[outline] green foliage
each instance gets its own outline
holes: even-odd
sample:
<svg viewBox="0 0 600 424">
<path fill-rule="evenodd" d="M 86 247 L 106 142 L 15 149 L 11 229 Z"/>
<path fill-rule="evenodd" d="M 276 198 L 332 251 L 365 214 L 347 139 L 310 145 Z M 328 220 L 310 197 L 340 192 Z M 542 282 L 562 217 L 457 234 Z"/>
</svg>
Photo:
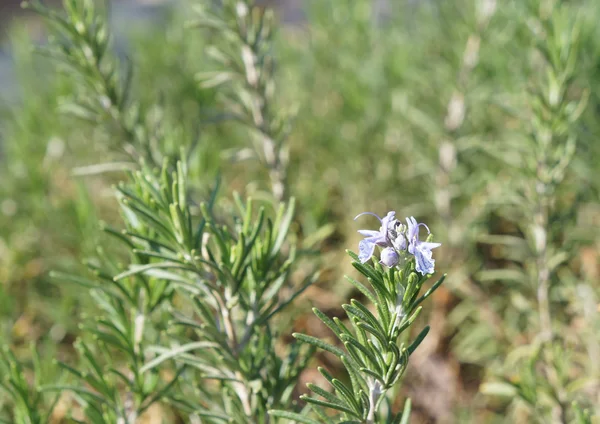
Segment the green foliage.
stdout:
<svg viewBox="0 0 600 424">
<path fill-rule="evenodd" d="M 160 333 L 165 330 L 165 323 L 157 319 L 167 306 L 174 289 L 165 277 L 153 275 L 152 270 L 185 269 L 185 265 L 166 260 L 157 261 L 152 259 L 185 252 L 189 258 L 192 218 L 186 203 L 185 168 L 179 163 L 177 170 L 170 174 L 166 163 L 158 175 L 145 166 L 130 178 L 130 185 L 120 185 L 118 191 L 126 226 L 122 233 L 107 226 L 104 231 L 115 237 L 131 251 L 131 264 L 125 269 L 103 249 L 98 248 L 98 258 L 88 261 L 93 278 L 55 274 L 54 278 L 61 282 L 72 282 L 90 290 L 91 298 L 99 310 L 99 317 L 85 319 L 81 326 L 84 336 L 75 344 L 81 361 L 78 368 L 62 362 L 62 367 L 80 381 L 81 386 L 48 385 L 43 390 L 73 390 L 88 422 L 96 423 L 117 422 L 132 423 L 154 403 L 160 400 L 177 381 L 176 377 L 184 371 L 183 367 L 174 370 L 175 378 L 161 383 L 157 369 L 143 367 L 148 355 L 148 344 L 160 342 Z M 122 369 L 121 363 L 127 364 L 126 370 Z"/>
<path fill-rule="evenodd" d="M 11 422 L 21 424 L 38 424 L 50 422 L 51 414 L 54 406 L 59 399 L 56 395 L 52 404 L 47 403 L 48 401 L 40 390 L 39 386 L 42 379 L 53 377 L 51 372 L 50 374 L 47 369 L 43 369 L 39 356 L 34 347 L 32 345 L 31 354 L 33 362 L 33 372 L 34 378 L 33 385 L 29 384 L 27 372 L 23 366 L 12 351 L 5 347 L 0 354 L 0 371 L 2 378 L 0 381 L 0 392 L 7 395 L 12 402 L 13 406 L 13 415 L 10 421 L 0 416 L 0 422 L 7 423 Z"/>
<path fill-rule="evenodd" d="M 564 358 L 573 356 L 577 349 L 565 332 L 571 315 L 565 307 L 565 286 L 559 282 L 559 273 L 574 256 L 564 248 L 568 246 L 574 251 L 577 241 L 569 238 L 568 229 L 573 221 L 573 215 L 556 203 L 556 196 L 567 176 L 567 170 L 577 150 L 578 122 L 586 106 L 587 90 L 579 86 L 575 67 L 580 53 L 581 20 L 571 5 L 529 2 L 526 21 L 531 33 L 529 40 L 532 46 L 531 79 L 522 106 L 522 135 L 515 146 L 523 155 L 506 164 L 515 171 L 501 196 L 508 202 L 498 211 L 519 230 L 519 235 L 485 237 L 484 242 L 508 247 L 502 257 L 515 265 L 501 270 L 485 270 L 480 275 L 483 281 L 503 280 L 517 289 L 521 308 L 514 299 L 503 312 L 515 311 L 529 327 L 508 330 L 522 335 L 530 346 L 515 345 L 508 339 L 499 346 L 510 357 L 512 352 L 518 352 L 519 359 L 506 371 L 511 378 L 506 380 L 515 387 L 514 397 L 530 410 L 533 419 L 543 422 L 554 420 L 565 422 L 571 419 L 570 403 L 577 398 L 583 375 L 572 373 L 576 362 L 565 363 Z"/>
<path fill-rule="evenodd" d="M 308 357 L 298 345 L 281 358 L 275 349 L 276 337 L 271 321 L 315 280 L 311 272 L 297 288 L 290 285 L 296 249 L 285 242 L 293 217 L 293 200 L 288 208 L 280 207 L 273 222 L 262 207 L 255 217 L 252 203 L 235 198 L 242 217 L 227 227 L 211 212 L 216 192 L 208 204 L 191 203 L 186 163 L 178 161 L 174 170 L 166 158 L 160 171 L 153 166 L 168 147 L 163 141 L 173 135 L 152 131 L 136 103 L 130 101 L 130 78 L 118 78 L 119 63 L 110 53 L 106 18 L 92 2 L 65 2 L 66 17 L 36 3 L 33 7 L 55 27 L 56 41 L 45 50 L 48 55 L 67 64 L 83 88 L 63 110 L 106 131 L 132 159 L 142 158 L 140 170 L 130 175 L 127 183 L 119 184 L 117 192 L 126 226 L 122 232 L 106 225 L 104 231 L 115 238 L 124 248 L 108 244 L 109 249 L 97 247 L 97 257 L 88 261 L 91 278 L 59 273 L 53 275 L 59 283 L 73 283 L 88 289 L 99 316 L 84 317 L 80 329 L 82 335 L 75 344 L 80 360 L 77 366 L 61 362 L 62 367 L 72 378 L 75 384 L 45 384 L 39 389 L 48 392 L 71 392 L 78 406 L 71 418 L 76 421 L 134 423 L 158 402 L 172 403 L 178 412 L 207 418 L 230 417 L 238 422 L 263 421 L 269 408 L 284 406 L 291 401 L 291 391 Z M 217 381 L 213 399 L 224 399 L 220 409 L 182 395 L 187 391 L 207 390 L 202 382 Z M 192 295 L 191 309 L 198 314 L 185 319 L 176 313 L 170 327 L 164 319 L 175 304 Z M 203 341 L 189 341 L 190 334 L 169 331 L 193 321 L 197 315 L 201 320 L 196 326 Z M 115 170 L 126 164 L 93 165 L 77 172 L 85 174 Z M 175 358 L 171 379 L 161 378 L 158 366 Z M 189 358 L 192 349 L 207 349 L 207 356 Z M 117 254 L 129 250 L 129 265 L 123 265 Z M 22 415 L 19 408 L 10 414 L 18 421 Z M 182 347 L 165 349 L 165 345 L 182 343 Z M 282 257 L 281 249 L 290 253 Z M 32 403 L 39 403 L 34 395 Z"/>
<path fill-rule="evenodd" d="M 414 271 L 414 261 L 407 262 L 402 269 L 394 267 L 386 270 L 379 264 L 362 264 L 354 253 L 350 253 L 354 266 L 369 282 L 371 290 L 360 282 L 348 277 L 349 281 L 373 304 L 376 314 L 361 302 L 354 299 L 343 307 L 351 325 L 350 329 L 338 318 L 330 318 L 318 309 L 313 310 L 317 316 L 337 337 L 344 345 L 345 351 L 314 337 L 303 334 L 293 334 L 297 339 L 333 354 L 343 363 L 350 378 L 350 385 L 345 384 L 323 368 L 319 368 L 320 374 L 327 380 L 334 390 L 333 394 L 311 383 L 306 386 L 319 398 L 304 395 L 300 398 L 311 404 L 323 422 L 346 422 L 369 423 L 382 422 L 393 423 L 408 422 L 409 408 L 396 415 L 389 412 L 387 419 L 377 412 L 389 389 L 396 385 L 406 370 L 409 358 L 427 335 L 430 327 L 425 327 L 410 344 L 399 343 L 400 338 L 406 339 L 407 331 L 414 322 L 421 311 L 420 303 L 430 296 L 444 281 L 445 275 L 420 297 L 420 291 L 428 276 L 422 276 Z M 338 418 L 328 417 L 323 407 L 338 411 Z M 273 411 L 276 416 L 298 419 L 298 415 L 292 416 L 281 411 Z"/>
<path fill-rule="evenodd" d="M 196 9 L 199 18 L 192 22 L 193 26 L 213 30 L 211 36 L 220 39 L 208 48 L 206 54 L 220 69 L 198 73 L 196 77 L 201 88 L 217 88 L 219 102 L 224 109 L 223 117 L 240 123 L 245 126 L 247 133 L 251 137 L 252 144 L 244 149 L 235 151 L 232 160 L 242 160 L 252 157 L 258 158 L 268 172 L 274 198 L 280 201 L 286 198 L 288 148 L 285 142 L 290 130 L 290 124 L 288 115 L 276 99 L 279 93 L 276 88 L 274 76 L 275 62 L 273 55 L 274 16 L 272 10 L 257 8 L 254 0 L 226 0 L 221 5 L 214 3 L 200 4 Z"/>
<path fill-rule="evenodd" d="M 177 405 L 177 409 L 197 416 L 232 417 L 238 422 L 264 419 L 264 409 L 289 402 L 290 391 L 307 358 L 295 347 L 282 359 L 275 352 L 275 338 L 270 321 L 314 280 L 309 276 L 300 288 L 289 288 L 291 268 L 295 260 L 293 246 L 288 257 L 281 254 L 293 214 L 293 206 L 279 209 L 274 221 L 266 218 L 263 207 L 255 217 L 253 205 L 236 198 L 241 218 L 236 218 L 230 226 L 220 223 L 212 211 L 215 194 L 208 203 L 194 207 L 188 197 L 186 168 L 180 163 L 170 172 L 167 162 L 159 173 L 145 166 L 130 176 L 130 184 L 120 184 L 117 190 L 126 226 L 122 232 L 107 226 L 104 231 L 120 241 L 131 253 L 130 263 L 124 267 L 99 248 L 98 258 L 89 262 L 92 278 L 54 274 L 56 280 L 74 283 L 88 289 L 100 312 L 99 317 L 86 320 L 82 326 L 83 338 L 75 344 L 82 362 L 77 368 L 65 363 L 62 367 L 82 382 L 82 386 L 46 385 L 43 390 L 69 390 L 74 391 L 88 422 L 119 422 L 134 423 L 154 403 L 162 400 Z M 237 399 L 234 404 L 225 403 L 220 409 L 192 401 L 190 396 L 182 396 L 179 391 L 210 391 L 202 385 L 214 379 L 221 385 L 210 398 Z M 161 366 L 174 360 L 172 378 L 164 382 L 160 377 Z M 176 305 L 193 313 L 189 317 L 175 311 Z M 179 327 L 194 329 L 195 336 L 186 331 L 177 331 Z M 289 296 L 283 297 L 280 293 L 291 289 Z M 195 379 L 188 379 L 186 373 L 194 373 Z M 165 319 L 173 309 L 173 320 Z M 190 298 L 190 305 L 179 304 Z M 126 370 L 119 364 L 127 364 Z"/>
<path fill-rule="evenodd" d="M 77 303 L 74 296 L 48 284 L 47 272 L 54 266 L 77 268 L 79 260 L 72 256 L 72 252 L 87 251 L 93 243 L 96 214 L 84 185 L 69 178 L 70 168 L 76 164 L 74 157 L 94 154 L 80 137 L 86 132 L 79 127 L 77 137 L 71 137 L 72 125 L 60 119 L 57 110 L 59 99 L 73 88 L 67 78 L 49 76 L 53 65 L 43 57 L 31 55 L 31 38 L 21 31 L 13 34 L 16 68 L 22 98 L 18 107 L 3 109 L 1 130 L 0 205 L 0 282 L 0 314 L 2 318 L 1 338 L 10 337 L 10 328 L 20 316 L 23 321 L 31 321 L 71 328 L 70 311 Z M 36 331 L 25 335 L 15 330 L 14 339 L 25 337 L 26 341 L 37 340 Z"/>
<path fill-rule="evenodd" d="M 594 1 L 529 0 L 525 1 L 463 0 L 384 3 L 369 0 L 305 1 L 303 23 L 283 26 L 272 11 L 249 0 L 198 0 L 170 5 L 151 26 L 131 28 L 126 56 L 110 22 L 110 10 L 103 1 L 65 0 L 61 11 L 33 2 L 28 6 L 44 18 L 50 39 L 30 54 L 32 42 L 22 29 L 13 35 L 19 101 L 0 109 L 0 335 L 10 349 L 0 356 L 0 420 L 17 423 L 78 422 L 141 422 L 151 414 L 167 422 L 369 422 L 468 422 L 596 422 L 599 387 L 598 195 L 599 5 Z M 426 219 L 443 245 L 435 260 L 450 275 L 421 312 L 423 279 L 410 268 L 389 272 L 377 264 L 362 265 L 341 260 L 342 250 L 359 242 L 351 217 L 361 210 L 389 210 Z M 308 381 L 311 394 L 298 401 L 298 383 Z M 393 319 L 401 290 L 403 318 Z M 410 327 L 425 327 L 431 329 L 424 340 Z M 322 322 L 337 336 L 332 340 L 319 330 Z M 306 366 L 311 357 L 321 374 Z M 352 284 L 337 284 L 345 273 Z M 316 318 L 303 305 L 315 305 Z M 424 341 L 412 356 L 414 341 Z"/>
<path fill-rule="evenodd" d="M 77 79 L 77 85 L 81 90 L 72 98 L 61 105 L 63 111 L 97 126 L 101 125 L 109 130 L 113 143 L 134 158 L 141 154 L 146 160 L 154 160 L 151 149 L 151 137 L 148 131 L 144 131 L 145 117 L 146 113 L 130 101 L 132 71 L 131 66 L 124 70 L 116 57 L 110 50 L 112 41 L 109 32 L 106 7 L 100 2 L 71 0 L 63 3 L 67 16 L 44 6 L 40 2 L 24 3 L 25 7 L 32 7 L 36 12 L 45 17 L 52 29 L 52 44 L 40 50 L 50 57 L 61 62 L 69 73 Z"/>
<path fill-rule="evenodd" d="M 308 356 L 296 346 L 291 346 L 282 357 L 276 350 L 278 332 L 273 326 L 274 318 L 315 280 L 310 274 L 299 287 L 290 286 L 292 267 L 296 259 L 294 246 L 284 246 L 293 214 L 293 204 L 287 208 L 281 207 L 273 221 L 265 216 L 265 209 L 261 207 L 257 213 L 251 201 L 244 202 L 238 197 L 236 201 L 240 217 L 235 219 L 233 227 L 229 228 L 217 222 L 215 217 L 209 216 L 206 222 L 206 230 L 201 238 L 195 265 L 202 277 L 202 285 L 181 282 L 180 288 L 190 302 L 183 308 L 190 313 L 175 312 L 171 326 L 190 329 L 174 337 L 172 349 L 159 348 L 160 356 L 152 363 L 153 367 L 163 361 L 172 358 L 198 370 L 197 380 L 191 382 L 191 389 L 204 391 L 210 403 L 189 396 L 179 397 L 173 401 L 194 414 L 219 423 L 226 417 L 233 422 L 265 422 L 267 408 L 289 405 L 291 395 L 300 371 L 305 367 Z M 202 351 L 184 352 L 185 342 L 191 337 L 206 344 Z M 282 252 L 282 248 L 290 251 L 287 255 Z"/>
</svg>

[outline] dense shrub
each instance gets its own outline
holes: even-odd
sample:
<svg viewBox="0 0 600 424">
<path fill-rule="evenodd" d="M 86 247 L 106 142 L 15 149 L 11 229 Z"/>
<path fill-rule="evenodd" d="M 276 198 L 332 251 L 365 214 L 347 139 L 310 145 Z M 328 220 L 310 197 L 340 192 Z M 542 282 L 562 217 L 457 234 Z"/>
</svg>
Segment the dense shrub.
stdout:
<svg viewBox="0 0 600 424">
<path fill-rule="evenodd" d="M 0 355 L 0 420 L 10 423 L 84 422 L 129 424 L 147 422 L 235 423 L 592 422 L 600 412 L 598 245 L 598 86 L 600 6 L 595 1 L 523 0 L 468 0 L 434 1 L 306 0 L 303 21 L 284 26 L 272 11 L 249 0 L 183 1 L 170 5 L 150 27 L 131 28 L 125 52 L 117 48 L 105 3 L 91 0 L 65 0 L 61 10 L 28 4 L 45 22 L 49 41 L 35 46 L 18 26 L 12 33 L 20 100 L 4 106 L 0 115 L 2 150 L 0 166 L 0 333 L 5 348 Z M 366 210 L 380 215 L 376 217 L 352 219 Z"/>
</svg>

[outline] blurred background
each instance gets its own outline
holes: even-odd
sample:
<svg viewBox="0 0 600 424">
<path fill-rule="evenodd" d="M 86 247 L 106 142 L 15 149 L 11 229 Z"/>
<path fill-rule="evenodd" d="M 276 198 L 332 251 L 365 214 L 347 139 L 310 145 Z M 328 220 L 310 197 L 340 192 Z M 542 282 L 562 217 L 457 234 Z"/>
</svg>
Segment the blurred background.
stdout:
<svg viewBox="0 0 600 424">
<path fill-rule="evenodd" d="M 342 303 L 357 295 L 342 276 L 354 273 L 343 249 L 356 249 L 360 237 L 353 216 L 366 210 L 383 215 L 390 209 L 427 223 L 442 247 L 435 251 L 436 269 L 449 275 L 422 317 L 433 329 L 415 356 L 399 398 L 411 396 L 415 406 L 414 423 L 493 422 L 531 422 L 531 407 L 510 395 L 500 381 L 535 385 L 520 367 L 539 328 L 536 278 L 540 255 L 535 240 L 535 211 L 542 201 L 547 209 L 545 257 L 551 262 L 550 301 L 557 343 L 573 359 L 567 366 L 566 398 L 594 408 L 600 406 L 599 369 L 600 339 L 599 266 L 600 114 L 600 5 L 594 0 L 567 2 L 471 0 L 262 0 L 260 6 L 275 8 L 278 24 L 275 51 L 278 107 L 290 110 L 294 117 L 289 139 L 289 190 L 298 202 L 297 230 L 314 250 L 324 272 L 320 282 L 305 294 L 293 313 L 294 331 L 330 337 L 310 311 L 311 304 L 331 315 L 343 317 Z M 0 0 L 0 338 L 15 347 L 26 359 L 30 342 L 36 343 L 45 358 L 69 358 L 78 329 L 74 315 L 94 308 L 87 295 L 49 281 L 48 272 L 53 269 L 78 271 L 103 241 L 98 229 L 99 219 L 120 225 L 112 187 L 122 174 L 77 176 L 77 168 L 122 157 L 109 136 L 92 125 L 61 115 L 65 100 L 79 94 L 77 83 L 54 62 L 34 51 L 46 43 L 47 31 L 39 17 L 20 8 L 17 0 Z M 234 190 L 259 196 L 269 182 L 261 165 L 235 156 L 249 147 L 243 132 L 230 123 L 204 124 L 210 112 L 218 108 L 217 89 L 201 89 L 195 75 L 214 68 L 204 51 L 213 40 L 201 31 L 186 28 L 190 5 L 202 0 L 112 0 L 109 10 L 115 56 L 132 62 L 136 100 L 178 129 L 166 144 L 171 148 L 195 136 L 200 122 L 199 146 L 191 167 L 193 184 L 205 188 L 220 173 L 224 182 L 223 198 Z M 561 87 L 559 107 L 544 109 L 557 85 Z M 548 122 L 549 143 L 540 144 L 540 122 Z M 315 360 L 335 368 L 322 354 Z M 311 366 L 304 380 L 315 380 Z M 540 201 L 539 186 L 549 188 Z M 548 68 L 560 76 L 553 83 Z M 539 174 L 543 164 L 551 177 Z"/>
</svg>

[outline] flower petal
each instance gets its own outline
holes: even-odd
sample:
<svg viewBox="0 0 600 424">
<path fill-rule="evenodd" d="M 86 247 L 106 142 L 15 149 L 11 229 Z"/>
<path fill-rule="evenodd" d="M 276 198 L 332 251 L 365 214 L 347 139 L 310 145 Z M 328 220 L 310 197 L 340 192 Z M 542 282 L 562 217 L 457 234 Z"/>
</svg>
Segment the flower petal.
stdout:
<svg viewBox="0 0 600 424">
<path fill-rule="evenodd" d="M 441 243 L 425 242 L 420 242 L 419 244 L 419 248 L 425 249 L 427 250 L 431 250 L 440 246 L 441 246 Z"/>
<path fill-rule="evenodd" d="M 381 221 L 382 226 L 381 231 L 382 233 L 387 234 L 390 224 L 395 221 L 395 211 L 390 211 Z"/>
<path fill-rule="evenodd" d="M 361 263 L 365 263 L 366 262 L 370 259 L 373 254 L 375 248 L 375 244 L 366 239 L 359 242 L 359 253 L 358 257 Z"/>
<path fill-rule="evenodd" d="M 407 217 L 406 219 L 408 227 L 406 235 L 409 242 L 410 243 L 412 243 L 415 239 L 416 237 L 418 240 L 418 225 L 416 219 L 413 217 Z"/>
<path fill-rule="evenodd" d="M 431 274 L 434 272 L 435 261 L 432 257 L 432 253 L 430 250 L 422 249 L 419 244 L 414 250 L 414 254 L 416 263 L 416 271 L 422 274 L 422 275 Z"/>
<path fill-rule="evenodd" d="M 369 237 L 379 236 L 380 234 L 380 232 L 379 231 L 369 230 L 358 230 L 358 234 L 359 233 L 364 236 Z"/>
</svg>

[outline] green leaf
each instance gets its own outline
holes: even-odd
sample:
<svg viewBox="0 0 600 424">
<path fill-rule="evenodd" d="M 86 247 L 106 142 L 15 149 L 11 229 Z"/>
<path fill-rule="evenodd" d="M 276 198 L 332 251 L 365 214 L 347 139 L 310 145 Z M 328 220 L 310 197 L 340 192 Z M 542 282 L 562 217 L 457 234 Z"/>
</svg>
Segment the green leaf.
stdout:
<svg viewBox="0 0 600 424">
<path fill-rule="evenodd" d="M 377 300 L 373 294 L 368 288 L 358 281 L 348 276 L 344 277 L 352 284 L 364 295 L 370 300 L 370 302 L 376 305 L 378 304 Z"/>
<path fill-rule="evenodd" d="M 360 418 L 361 414 L 359 402 L 356 399 L 353 392 L 343 383 L 340 380 L 333 378 L 330 383 L 334 386 L 337 392 L 345 401 L 348 407 L 351 408 L 355 411 L 353 414 Z"/>
<path fill-rule="evenodd" d="M 112 407 L 116 409 L 116 405 L 107 398 L 96 392 L 82 387 L 71 385 L 45 385 L 39 388 L 43 392 L 57 392 L 70 391 L 79 394 L 85 398 L 94 399 L 102 403 L 106 403 Z"/>
<path fill-rule="evenodd" d="M 476 274 L 476 278 L 481 282 L 496 281 L 510 281 L 522 284 L 524 284 L 528 281 L 528 277 L 521 270 L 515 269 L 493 269 L 481 271 Z"/>
<path fill-rule="evenodd" d="M 386 333 L 388 333 L 391 325 L 393 324 L 391 311 L 390 310 L 390 305 L 395 305 L 395 300 L 391 301 L 389 299 L 390 295 L 384 285 L 377 285 L 372 283 L 372 286 L 376 294 L 377 298 L 376 307 L 383 325 L 386 329 Z"/>
<path fill-rule="evenodd" d="M 351 357 L 347 355 L 345 355 L 340 358 L 348 373 L 350 377 L 352 386 L 353 386 L 355 392 L 360 391 L 358 390 L 368 391 L 368 386 L 363 376 L 360 372 L 359 365 L 355 363 Z"/>
<path fill-rule="evenodd" d="M 148 269 L 143 273 L 150 277 L 165 281 L 167 283 L 186 291 L 188 294 L 196 295 L 205 294 L 209 291 L 206 286 L 205 281 L 195 281 L 187 278 L 183 275 L 161 269 Z"/>
<path fill-rule="evenodd" d="M 107 292 L 116 297 L 119 295 L 104 284 L 90 279 L 78 276 L 75 276 L 61 272 L 51 271 L 49 275 L 52 279 L 64 281 L 76 284 L 82 287 L 89 289 L 98 289 Z M 130 299 L 129 293 L 125 292 L 126 296 Z"/>
<path fill-rule="evenodd" d="M 305 424 L 321 424 L 317 421 L 309 418 L 304 415 L 299 414 L 286 411 L 278 410 L 268 410 L 268 414 L 274 417 L 284 418 Z"/>
<path fill-rule="evenodd" d="M 376 337 L 382 346 L 386 346 L 387 342 L 385 335 L 383 334 L 378 330 L 374 328 L 368 324 L 364 322 L 359 322 L 357 325 L 364 330 L 369 333 Z"/>
<path fill-rule="evenodd" d="M 348 407 L 337 403 L 333 403 L 313 398 L 309 396 L 305 395 L 300 395 L 300 399 L 313 404 L 331 409 L 337 410 L 355 416 L 360 417 L 357 413 Z"/>
<path fill-rule="evenodd" d="M 430 288 L 419 298 L 411 305 L 411 312 L 421 303 L 437 290 L 445 280 L 447 274 L 444 274 L 440 279 L 433 284 L 431 288 Z"/>
<path fill-rule="evenodd" d="M 354 337 L 354 333 L 343 323 L 343 321 L 336 317 L 333 318 L 334 323 L 339 327 L 340 333 L 338 337 L 339 337 L 341 341 L 341 334 L 345 334 L 349 336 Z"/>
<path fill-rule="evenodd" d="M 369 360 L 374 368 L 375 366 L 378 373 L 382 373 L 381 365 L 375 356 L 370 350 L 370 349 L 364 346 L 355 339 L 343 333 L 342 338 L 347 348 L 350 346 L 354 347 L 363 354 L 365 358 Z"/>
<path fill-rule="evenodd" d="M 514 385 L 502 382 L 488 382 L 480 385 L 479 391 L 486 395 L 492 396 L 511 397 L 515 397 L 517 394 L 517 390 Z"/>
<path fill-rule="evenodd" d="M 360 311 L 363 315 L 356 315 L 361 319 L 369 324 L 373 327 L 377 329 L 381 334 L 385 334 L 385 331 L 375 316 L 361 303 L 353 299 L 351 301 L 351 305 Z M 351 313 L 356 313 L 353 309 Z M 349 307 L 344 309 L 348 311 Z"/>
<path fill-rule="evenodd" d="M 343 356 L 345 354 L 342 350 L 319 339 L 314 337 L 299 333 L 293 333 L 292 336 L 298 340 L 312 345 L 316 347 L 329 352 L 339 357 Z"/>
<path fill-rule="evenodd" d="M 307 386 L 311 391 L 327 400 L 328 402 L 335 403 L 340 405 L 344 405 L 344 401 L 340 399 L 333 394 L 311 383 L 308 383 Z"/>
<path fill-rule="evenodd" d="M 321 423 L 324 424 L 335 424 L 333 420 L 326 414 L 326 410 L 320 407 L 316 407 L 312 406 L 309 404 L 307 404 L 307 407 L 313 410 L 316 415 L 321 419 Z M 306 407 L 305 410 L 307 409 Z"/>
<path fill-rule="evenodd" d="M 229 416 L 210 411 L 194 410 L 193 413 L 198 416 L 200 417 L 211 418 L 215 418 L 221 420 L 222 420 L 227 423 L 231 422 L 230 421 L 230 417 Z"/>
<path fill-rule="evenodd" d="M 401 325 L 398 330 L 398 334 L 400 334 L 406 330 L 415 320 L 419 315 L 422 309 L 423 308 L 419 306 L 411 316 L 403 323 Z"/>
<path fill-rule="evenodd" d="M 427 326 L 419 333 L 419 334 L 416 339 L 412 342 L 408 349 L 409 354 L 412 354 L 421 343 L 428 333 L 431 327 Z"/>
<path fill-rule="evenodd" d="M 325 314 L 316 307 L 312 309 L 314 313 L 337 337 L 339 337 L 342 332 L 341 330 L 336 323 Z"/>
<path fill-rule="evenodd" d="M 411 400 L 410 398 L 407 398 L 402 413 L 397 416 L 394 424 L 409 424 L 412 407 Z"/>
<path fill-rule="evenodd" d="M 184 353 L 194 350 L 198 349 L 211 348 L 215 348 L 219 346 L 212 342 L 200 341 L 202 342 L 194 342 L 183 345 L 169 350 L 160 355 L 147 363 L 138 370 L 142 374 L 156 367 L 164 362 L 168 360 L 173 359 Z"/>
<path fill-rule="evenodd" d="M 383 286 L 383 275 L 377 272 L 372 266 L 365 264 L 360 263 L 359 261 L 355 260 L 352 264 L 354 268 L 358 270 L 362 274 L 368 278 L 372 285 L 378 284 L 380 287 Z"/>
<path fill-rule="evenodd" d="M 586 388 L 590 388 L 594 386 L 597 382 L 597 378 L 593 376 L 587 377 L 583 377 L 577 378 L 565 385 L 565 389 L 567 393 L 575 393 L 580 392 Z"/>
<path fill-rule="evenodd" d="M 367 368 L 362 367 L 361 369 L 360 367 L 360 371 L 368 375 L 377 380 L 384 380 L 384 377 L 377 373 Z"/>
<path fill-rule="evenodd" d="M 277 237 L 273 245 L 271 252 L 271 256 L 274 256 L 280 251 L 286 236 L 290 228 L 295 211 L 295 199 L 292 197 L 289 201 L 288 205 L 287 210 L 284 215 L 278 218 L 275 223 L 275 228 L 277 228 Z"/>
<path fill-rule="evenodd" d="M 114 279 L 116 281 L 135 275 L 144 273 L 149 270 L 163 268 L 180 269 L 186 271 L 193 272 L 197 272 L 195 269 L 175 262 L 163 262 L 159 263 L 155 263 L 144 265 L 130 265 L 130 269 L 115 276 Z"/>
</svg>

